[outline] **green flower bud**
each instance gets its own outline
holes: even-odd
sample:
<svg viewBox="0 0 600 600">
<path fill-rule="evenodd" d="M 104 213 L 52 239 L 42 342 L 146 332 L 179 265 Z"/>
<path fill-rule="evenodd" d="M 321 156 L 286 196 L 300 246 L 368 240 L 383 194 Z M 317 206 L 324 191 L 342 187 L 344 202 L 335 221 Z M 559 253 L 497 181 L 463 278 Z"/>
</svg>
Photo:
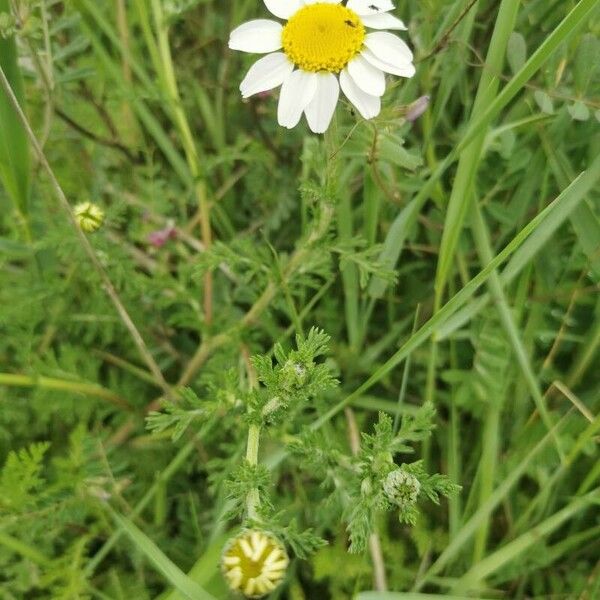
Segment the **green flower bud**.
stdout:
<svg viewBox="0 0 600 600">
<path fill-rule="evenodd" d="M 221 568 L 228 585 L 233 591 L 242 593 L 246 598 L 259 598 L 271 592 L 283 581 L 289 562 L 289 558 L 283 544 L 272 534 L 259 530 L 246 530 L 228 542 L 224 550 L 221 561 Z"/>
<path fill-rule="evenodd" d="M 415 476 L 400 468 L 389 473 L 383 485 L 385 495 L 390 502 L 402 507 L 416 503 L 421 487 L 419 480 Z"/>
<path fill-rule="evenodd" d="M 301 387 L 306 383 L 307 369 L 303 364 L 289 360 L 283 366 L 282 370 L 285 380 L 285 384 L 288 388 L 295 387 Z"/>
<path fill-rule="evenodd" d="M 98 206 L 90 202 L 84 202 L 74 206 L 74 214 L 77 222 L 82 230 L 88 233 L 92 233 L 98 230 L 103 224 L 105 215 L 102 209 Z"/>
<path fill-rule="evenodd" d="M 370 478 L 366 478 L 362 480 L 361 485 L 361 494 L 364 496 L 369 496 L 372 492 L 372 482 Z"/>
</svg>

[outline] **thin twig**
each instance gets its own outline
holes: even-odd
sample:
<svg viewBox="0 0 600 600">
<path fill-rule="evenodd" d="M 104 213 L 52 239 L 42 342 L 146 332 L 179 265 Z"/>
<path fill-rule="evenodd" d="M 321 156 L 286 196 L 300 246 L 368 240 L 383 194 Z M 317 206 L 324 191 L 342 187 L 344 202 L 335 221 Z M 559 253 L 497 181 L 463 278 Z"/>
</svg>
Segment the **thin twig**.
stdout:
<svg viewBox="0 0 600 600">
<path fill-rule="evenodd" d="M 98 135 L 77 122 L 71 117 L 65 113 L 62 109 L 55 107 L 54 112 L 57 116 L 73 129 L 85 137 L 100 145 L 102 145 L 119 151 L 131 162 L 135 164 L 140 162 L 139 159 L 132 151 L 119 141 L 109 139 Z"/>
</svg>

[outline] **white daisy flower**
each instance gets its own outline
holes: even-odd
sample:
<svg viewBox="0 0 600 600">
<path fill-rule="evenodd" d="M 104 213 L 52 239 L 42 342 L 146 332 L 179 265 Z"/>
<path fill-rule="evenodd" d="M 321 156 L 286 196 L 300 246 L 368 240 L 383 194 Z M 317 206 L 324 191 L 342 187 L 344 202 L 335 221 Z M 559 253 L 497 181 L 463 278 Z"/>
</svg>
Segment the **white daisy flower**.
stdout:
<svg viewBox="0 0 600 600">
<path fill-rule="evenodd" d="M 350 0 L 343 6 L 341 0 L 264 0 L 267 9 L 278 18 L 287 21 L 284 25 L 274 20 L 260 19 L 249 21 L 236 28 L 230 35 L 229 48 L 245 52 L 267 54 L 252 66 L 240 86 L 242 96 L 246 98 L 281 86 L 278 110 L 278 121 L 281 126 L 291 129 L 297 125 L 304 112 L 312 132 L 321 133 L 326 131 L 332 119 L 339 96 L 340 86 L 343 93 L 365 119 L 370 119 L 380 114 L 381 98 L 385 90 L 385 72 L 410 79 L 414 74 L 413 55 L 406 43 L 397 36 L 384 30 L 406 30 L 404 23 L 389 12 L 395 8 L 391 0 Z"/>
</svg>

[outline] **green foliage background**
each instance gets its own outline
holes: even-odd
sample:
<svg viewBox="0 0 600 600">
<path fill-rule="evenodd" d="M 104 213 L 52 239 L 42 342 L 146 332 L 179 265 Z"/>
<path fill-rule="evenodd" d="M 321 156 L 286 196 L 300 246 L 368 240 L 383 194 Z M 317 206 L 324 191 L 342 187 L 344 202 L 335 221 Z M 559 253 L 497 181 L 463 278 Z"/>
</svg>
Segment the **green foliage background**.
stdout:
<svg viewBox="0 0 600 600">
<path fill-rule="evenodd" d="M 224 542 L 240 525 L 235 501 L 257 486 L 272 505 L 272 525 L 296 554 L 278 598 L 389 600 L 424 597 L 595 598 L 600 596 L 599 438 L 600 424 L 600 7 L 595 0 L 398 0 L 396 13 L 406 21 L 418 63 L 416 77 L 391 84 L 380 117 L 366 124 L 342 102 L 333 131 L 323 140 L 300 126 L 291 132 L 277 127 L 275 94 L 242 102 L 236 87 L 254 58 L 227 50 L 228 33 L 237 23 L 266 15 L 259 0 L 70 0 L 0 1 L 0 66 L 23 106 L 52 170 L 71 205 L 90 200 L 107 212 L 103 229 L 88 237 L 95 263 L 70 221 L 5 92 L 0 94 L 0 585 L 1 599 L 40 598 L 228 598 L 217 564 Z M 443 492 L 463 488 L 438 504 L 421 497 L 417 516 L 382 511 L 361 481 L 382 452 L 431 476 Z M 266 419 L 257 471 L 240 470 L 253 412 L 265 409 L 269 387 L 288 392 L 277 419 Z M 372 552 L 348 553 L 349 532 L 364 540 L 373 529 L 378 533 L 389 592 L 374 591 Z M 301 361 L 317 373 L 310 389 L 292 373 L 271 374 L 271 358 L 284 367 L 298 335 Z M 325 356 L 302 355 L 302 343 L 314 325 L 331 336 Z M 427 112 L 413 124 L 403 119 L 411 104 L 425 94 L 432 98 Z M 432 404 L 436 410 L 432 435 L 410 433 Z M 352 455 L 353 426 L 363 433 L 361 454 Z M 149 236 L 160 229 L 168 240 L 157 248 Z M 199 225 L 209 213 L 213 240 Z M 255 368 L 264 386 L 251 394 Z"/>
</svg>

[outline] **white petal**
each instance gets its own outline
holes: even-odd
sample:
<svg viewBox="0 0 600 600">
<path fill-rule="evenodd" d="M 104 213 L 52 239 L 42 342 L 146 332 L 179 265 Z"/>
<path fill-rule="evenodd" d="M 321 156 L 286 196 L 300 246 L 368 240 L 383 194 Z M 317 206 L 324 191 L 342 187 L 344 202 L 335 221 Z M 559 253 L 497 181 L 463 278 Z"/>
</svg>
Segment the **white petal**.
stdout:
<svg viewBox="0 0 600 600">
<path fill-rule="evenodd" d="M 365 58 L 372 65 L 385 72 L 399 76 L 409 78 L 413 77 L 416 71 L 415 66 L 411 63 L 396 65 L 390 64 L 376 57 L 374 53 L 367 49 L 365 49 L 361 52 L 361 56 Z"/>
<path fill-rule="evenodd" d="M 405 30 L 408 30 L 403 22 L 392 14 L 386 13 L 378 13 L 380 14 L 362 16 L 362 20 L 364 25 L 369 28 L 374 29 Z"/>
<path fill-rule="evenodd" d="M 360 89 L 366 93 L 373 96 L 382 96 L 385 91 L 385 76 L 382 71 L 369 63 L 366 59 L 359 55 L 348 63 L 347 69 L 353 80 Z"/>
<path fill-rule="evenodd" d="M 328 128 L 335 111 L 336 106 L 339 98 L 339 84 L 336 76 L 330 73 L 319 73 L 317 77 L 317 89 L 313 99 L 308 105 L 305 110 L 306 117 L 310 128 L 315 134 L 324 133 Z"/>
<path fill-rule="evenodd" d="M 407 44 L 397 36 L 391 33 L 385 32 L 375 32 L 366 35 L 364 45 L 380 60 L 386 63 L 397 66 L 405 65 L 412 62 L 413 58 L 413 54 Z"/>
<path fill-rule="evenodd" d="M 281 24 L 271 20 L 261 19 L 245 22 L 230 33 L 229 46 L 231 49 L 253 53 L 261 53 L 274 52 L 282 47 L 282 32 L 283 28 Z"/>
<path fill-rule="evenodd" d="M 361 16 L 372 15 L 386 12 L 394 9 L 395 8 L 392 0 L 349 0 L 346 6 Z"/>
<path fill-rule="evenodd" d="M 365 119 L 371 119 L 379 114 L 381 107 L 381 101 L 380 97 L 368 95 L 356 85 L 345 68 L 340 74 L 340 85 L 344 94 L 348 99 L 357 109 Z"/>
<path fill-rule="evenodd" d="M 279 52 L 270 54 L 260 59 L 252 65 L 241 84 L 240 89 L 243 97 L 247 98 L 255 94 L 273 89 L 281 85 L 293 71 L 294 66 L 284 53 Z"/>
<path fill-rule="evenodd" d="M 343 0 L 303 0 L 303 4 L 306 5 L 314 4 L 319 3 L 325 3 L 338 4 Z"/>
<path fill-rule="evenodd" d="M 265 5 L 270 12 L 277 17 L 283 19 L 289 19 L 295 12 L 301 8 L 303 4 L 301 0 L 264 0 Z"/>
<path fill-rule="evenodd" d="M 290 75 L 282 85 L 278 107 L 278 121 L 281 126 L 291 129 L 297 125 L 301 117 L 302 113 L 314 97 L 317 87 L 317 74 L 300 70 L 296 70 Z"/>
</svg>

